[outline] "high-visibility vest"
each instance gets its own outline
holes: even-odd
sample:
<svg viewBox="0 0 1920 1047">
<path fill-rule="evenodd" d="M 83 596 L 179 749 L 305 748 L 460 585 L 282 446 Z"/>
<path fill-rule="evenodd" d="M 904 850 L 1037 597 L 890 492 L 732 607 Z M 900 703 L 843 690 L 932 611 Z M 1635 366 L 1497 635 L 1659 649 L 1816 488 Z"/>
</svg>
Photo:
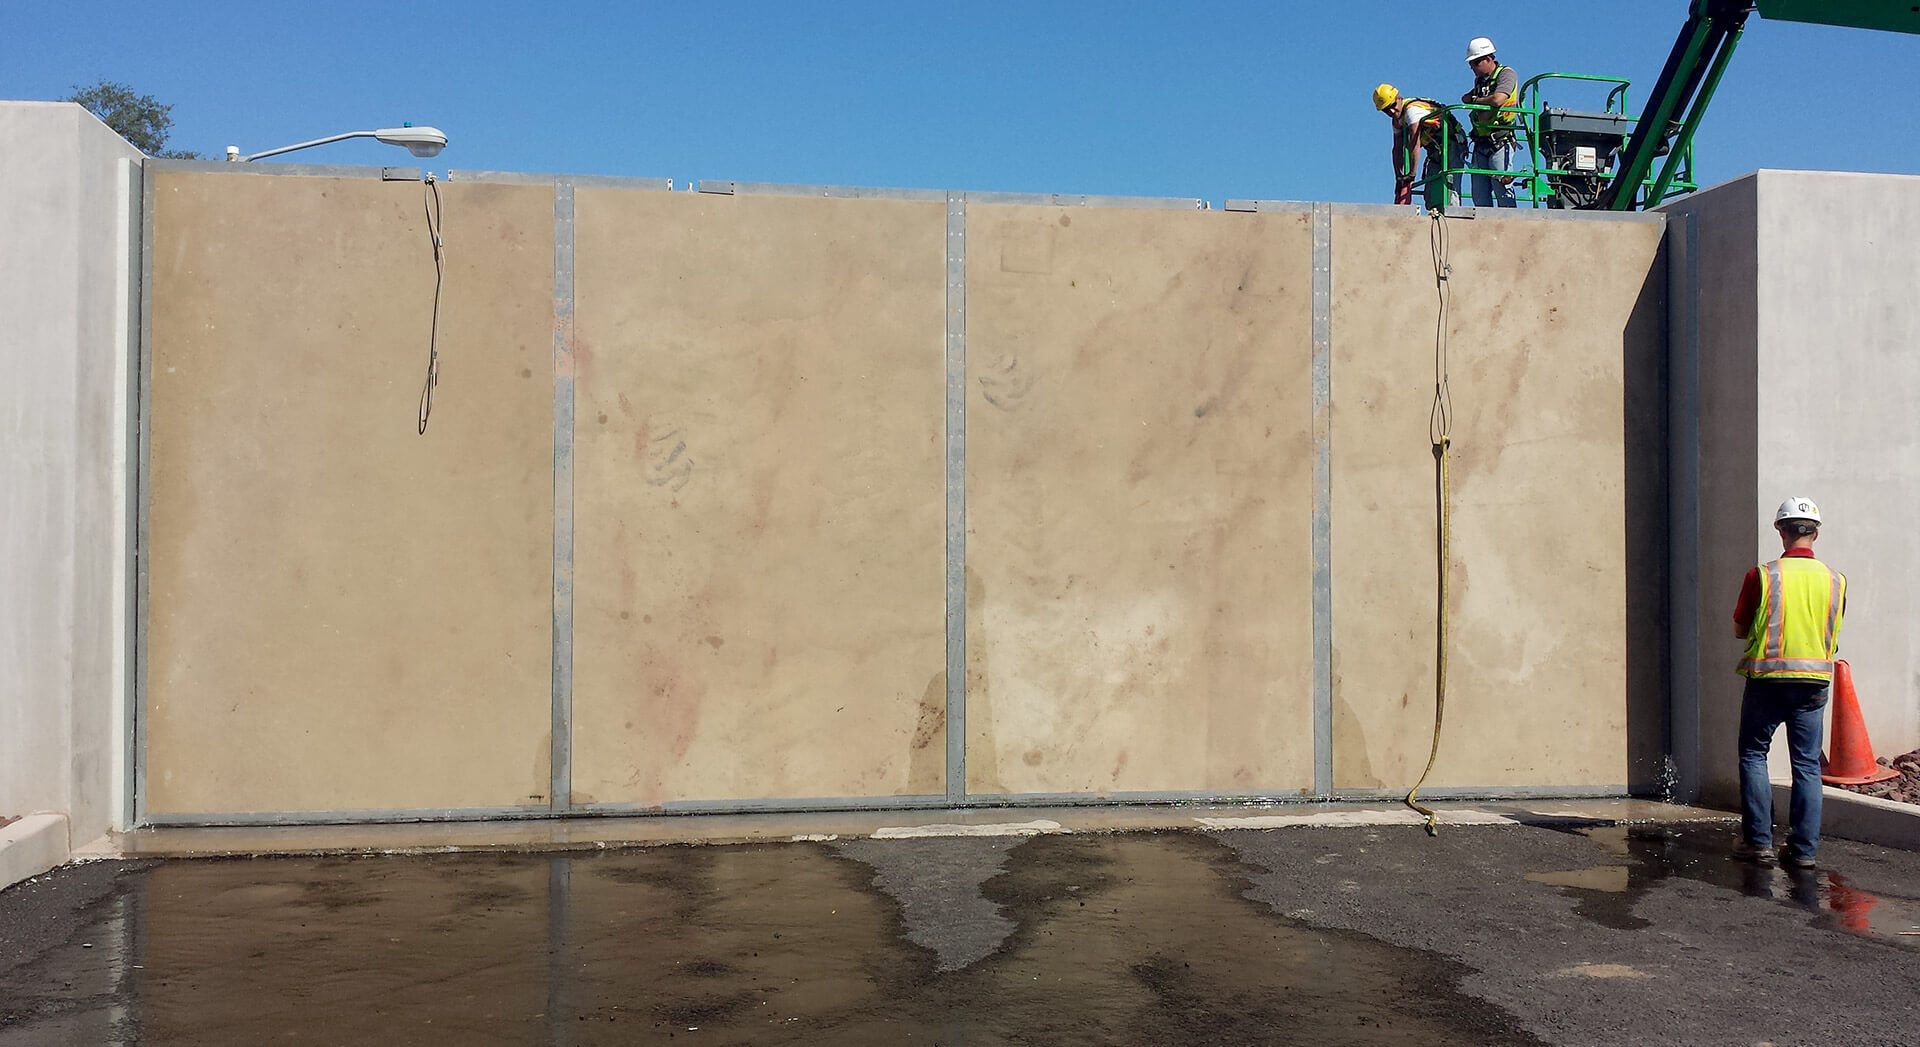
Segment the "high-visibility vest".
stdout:
<svg viewBox="0 0 1920 1047">
<path fill-rule="evenodd" d="M 1759 569 L 1760 597 L 1749 631 L 1748 647 L 1736 670 L 1753 679 L 1795 679 L 1828 682 L 1832 679 L 1838 632 L 1842 623 L 1846 589 L 1846 577 L 1812 557 L 1784 557 L 1765 564 Z"/>
<path fill-rule="evenodd" d="M 1510 130 L 1516 121 L 1517 114 L 1512 112 L 1475 110 L 1472 114 L 1473 133 L 1474 137 L 1486 137 L 1504 131 Z M 1490 85 L 1498 83 L 1501 73 L 1510 68 L 1500 64 L 1496 69 L 1490 81 Z M 1518 105 L 1518 97 L 1509 98 L 1508 106 Z"/>
</svg>

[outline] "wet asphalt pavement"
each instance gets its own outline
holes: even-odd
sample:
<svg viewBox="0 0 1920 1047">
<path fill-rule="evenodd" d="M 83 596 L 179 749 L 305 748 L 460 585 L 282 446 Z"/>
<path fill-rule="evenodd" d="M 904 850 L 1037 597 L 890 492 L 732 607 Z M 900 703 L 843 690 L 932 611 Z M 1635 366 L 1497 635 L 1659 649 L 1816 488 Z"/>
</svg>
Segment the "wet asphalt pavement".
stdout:
<svg viewBox="0 0 1920 1047">
<path fill-rule="evenodd" d="M 67 867 L 0 893 L 0 1047 L 22 1044 L 1205 1044 L 1816 1044 L 1824 1046 L 1920 1044 L 1920 935 L 1920 855 L 1829 839 L 1817 873 L 1755 867 L 1728 859 L 1730 828 L 1697 824 L 1653 827 L 1501 826 L 1444 828 L 1436 840 L 1409 826 L 835 841 L 600 852 L 109 862 Z"/>
</svg>

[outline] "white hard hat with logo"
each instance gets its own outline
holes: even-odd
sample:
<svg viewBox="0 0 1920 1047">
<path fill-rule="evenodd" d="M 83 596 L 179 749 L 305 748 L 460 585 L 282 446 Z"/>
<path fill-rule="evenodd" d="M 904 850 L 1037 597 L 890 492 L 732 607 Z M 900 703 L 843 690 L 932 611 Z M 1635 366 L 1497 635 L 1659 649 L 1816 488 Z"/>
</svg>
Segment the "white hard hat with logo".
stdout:
<svg viewBox="0 0 1920 1047">
<path fill-rule="evenodd" d="M 1470 41 L 1467 48 L 1466 61 L 1472 62 L 1482 57 L 1494 54 L 1496 49 L 1492 41 L 1485 37 L 1477 37 Z"/>
<path fill-rule="evenodd" d="M 1775 518 L 1776 525 L 1790 520 L 1807 520 L 1817 525 L 1822 522 L 1819 510 L 1815 502 L 1809 498 L 1799 497 L 1790 497 L 1780 505 Z"/>
</svg>

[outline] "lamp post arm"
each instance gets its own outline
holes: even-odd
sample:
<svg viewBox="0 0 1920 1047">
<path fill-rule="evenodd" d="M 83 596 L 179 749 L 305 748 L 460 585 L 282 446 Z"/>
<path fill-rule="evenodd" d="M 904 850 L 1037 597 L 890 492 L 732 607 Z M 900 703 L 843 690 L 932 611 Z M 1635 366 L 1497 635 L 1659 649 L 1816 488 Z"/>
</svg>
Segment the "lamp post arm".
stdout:
<svg viewBox="0 0 1920 1047">
<path fill-rule="evenodd" d="M 358 131 L 340 134 L 269 150 L 240 158 L 244 163 L 297 150 L 357 137 L 372 137 L 376 133 L 372 131 Z"/>
</svg>

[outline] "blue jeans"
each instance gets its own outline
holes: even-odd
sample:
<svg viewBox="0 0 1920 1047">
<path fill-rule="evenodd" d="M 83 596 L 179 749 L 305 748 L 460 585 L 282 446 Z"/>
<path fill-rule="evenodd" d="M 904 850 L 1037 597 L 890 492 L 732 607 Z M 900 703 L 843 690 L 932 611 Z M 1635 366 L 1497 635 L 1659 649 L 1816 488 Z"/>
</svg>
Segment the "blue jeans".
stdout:
<svg viewBox="0 0 1920 1047">
<path fill-rule="evenodd" d="M 1767 756 L 1776 728 L 1785 723 L 1792 768 L 1791 827 L 1786 850 L 1793 857 L 1813 859 L 1819 847 L 1822 808 L 1821 755 L 1824 709 L 1828 699 L 1829 684 L 1806 680 L 1748 680 L 1745 687 L 1738 734 L 1744 842 L 1762 851 L 1771 847 L 1773 819 L 1772 790 L 1768 777 Z"/>
<path fill-rule="evenodd" d="M 1473 205 L 1477 207 L 1518 207 L 1512 183 L 1502 183 L 1496 176 L 1475 173 L 1471 177 Z M 1473 168 L 1512 171 L 1517 147 L 1511 138 L 1504 145 L 1496 147 L 1488 139 L 1473 139 L 1470 164 Z"/>
</svg>

